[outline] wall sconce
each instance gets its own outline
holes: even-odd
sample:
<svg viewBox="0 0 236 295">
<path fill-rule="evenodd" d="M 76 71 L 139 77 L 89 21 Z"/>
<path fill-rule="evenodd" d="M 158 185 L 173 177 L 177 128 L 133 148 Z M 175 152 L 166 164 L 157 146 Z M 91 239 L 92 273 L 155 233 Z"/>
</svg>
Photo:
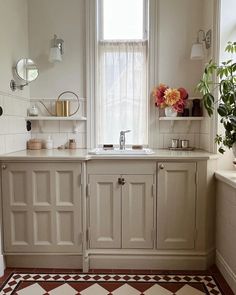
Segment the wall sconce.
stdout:
<svg viewBox="0 0 236 295">
<path fill-rule="evenodd" d="M 198 31 L 196 43 L 195 42 L 192 46 L 191 53 L 191 59 L 194 60 L 202 60 L 204 57 L 204 52 L 203 41 L 205 44 L 206 49 L 209 49 L 211 46 L 212 32 L 211 28 L 210 31 L 209 29 L 206 34 L 204 30 L 200 30 Z M 201 36 L 201 40 L 200 38 Z"/>
<path fill-rule="evenodd" d="M 62 56 L 64 52 L 63 50 L 63 46 L 64 40 L 60 39 L 57 38 L 57 35 L 54 35 L 54 37 L 51 41 L 51 45 L 49 57 L 49 61 L 52 63 L 57 62 L 61 62 L 62 60 Z"/>
</svg>

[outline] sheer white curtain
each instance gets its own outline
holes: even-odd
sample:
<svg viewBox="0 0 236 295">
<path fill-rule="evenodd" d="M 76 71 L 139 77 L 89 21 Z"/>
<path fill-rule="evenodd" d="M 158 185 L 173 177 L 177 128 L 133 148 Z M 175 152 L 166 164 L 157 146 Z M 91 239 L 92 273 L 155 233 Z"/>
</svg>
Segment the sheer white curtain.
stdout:
<svg viewBox="0 0 236 295">
<path fill-rule="evenodd" d="M 114 42 L 100 41 L 98 51 L 98 88 L 97 111 L 98 120 L 97 133 L 97 140 L 98 144 L 109 143 L 118 144 L 120 131 L 129 129 L 132 131 L 126 137 L 126 144 L 147 144 L 148 127 L 147 125 L 148 117 L 147 72 L 147 42 L 143 41 L 131 42 Z"/>
</svg>

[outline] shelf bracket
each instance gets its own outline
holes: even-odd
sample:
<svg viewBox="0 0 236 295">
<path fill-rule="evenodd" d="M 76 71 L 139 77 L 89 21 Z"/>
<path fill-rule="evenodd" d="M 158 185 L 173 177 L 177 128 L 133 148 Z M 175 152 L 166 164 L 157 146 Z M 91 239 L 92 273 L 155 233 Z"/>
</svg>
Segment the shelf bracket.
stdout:
<svg viewBox="0 0 236 295">
<path fill-rule="evenodd" d="M 187 133 L 189 133 L 191 126 L 192 121 L 187 121 Z"/>
<path fill-rule="evenodd" d="M 26 127 L 27 131 L 31 131 L 32 127 L 31 124 L 32 126 L 31 121 L 27 120 L 26 123 Z"/>
<path fill-rule="evenodd" d="M 76 133 L 74 134 L 78 133 L 78 123 L 75 119 L 73 122 L 73 133 Z"/>
<path fill-rule="evenodd" d="M 171 130 L 171 134 L 173 132 L 174 126 L 174 120 L 171 120 L 171 128 L 170 126 Z"/>
<path fill-rule="evenodd" d="M 37 123 L 39 128 L 39 132 L 42 133 L 43 127 L 43 121 L 38 121 Z"/>
</svg>

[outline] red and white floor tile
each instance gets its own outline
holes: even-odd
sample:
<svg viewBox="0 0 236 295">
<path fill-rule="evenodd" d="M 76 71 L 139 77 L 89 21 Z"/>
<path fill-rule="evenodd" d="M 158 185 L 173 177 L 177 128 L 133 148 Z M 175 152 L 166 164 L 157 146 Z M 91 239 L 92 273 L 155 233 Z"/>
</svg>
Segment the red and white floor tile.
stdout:
<svg viewBox="0 0 236 295">
<path fill-rule="evenodd" d="M 167 274 L 149 273 L 129 273 L 125 274 L 105 273 L 91 273 L 87 274 L 79 273 L 39 273 L 41 272 L 34 273 L 13 271 L 8 278 L 3 284 L 0 291 L 0 295 L 9 295 L 13 294 L 18 295 L 205 295 L 230 295 L 230 293 L 224 293 L 212 275 L 208 274 L 186 274 L 174 272 Z"/>
</svg>

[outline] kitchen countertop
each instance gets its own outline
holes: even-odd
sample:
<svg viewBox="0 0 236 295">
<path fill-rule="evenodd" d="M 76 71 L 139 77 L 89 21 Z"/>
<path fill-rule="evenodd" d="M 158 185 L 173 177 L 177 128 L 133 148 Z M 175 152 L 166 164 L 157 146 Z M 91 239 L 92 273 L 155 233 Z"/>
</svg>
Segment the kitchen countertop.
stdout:
<svg viewBox="0 0 236 295">
<path fill-rule="evenodd" d="M 88 154 L 89 150 L 85 149 L 81 149 L 71 150 L 68 149 L 64 150 L 52 149 L 54 150 L 47 150 L 44 149 L 40 150 L 24 150 L 16 152 L 0 155 L 0 160 L 4 161 L 9 160 L 14 160 L 18 161 L 25 160 L 62 160 L 78 160 L 85 161 L 95 159 L 114 159 L 114 160 L 118 159 L 156 160 L 200 160 L 217 159 L 218 157 L 217 155 L 202 150 L 186 151 L 171 151 L 167 149 L 153 149 L 154 154 L 146 155 L 92 155 Z"/>
<path fill-rule="evenodd" d="M 221 170 L 223 171 L 219 171 L 215 172 L 215 175 L 216 179 L 221 181 L 231 186 L 236 189 L 236 171 L 232 170 Z"/>
</svg>

